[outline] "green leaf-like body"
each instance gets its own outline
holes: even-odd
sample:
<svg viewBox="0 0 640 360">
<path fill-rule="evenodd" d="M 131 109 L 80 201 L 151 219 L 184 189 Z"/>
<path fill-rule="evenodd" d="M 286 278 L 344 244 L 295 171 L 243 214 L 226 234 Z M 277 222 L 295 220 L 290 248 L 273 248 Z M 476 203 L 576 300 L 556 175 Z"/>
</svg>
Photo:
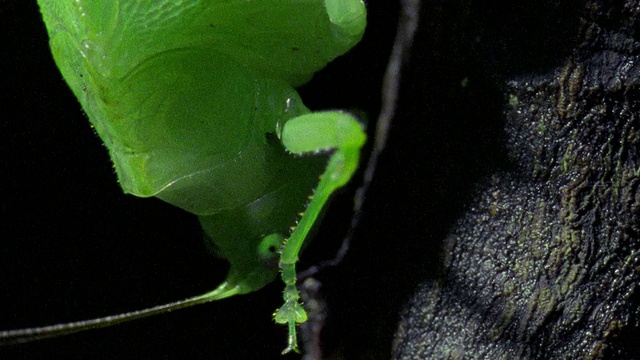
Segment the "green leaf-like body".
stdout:
<svg viewBox="0 0 640 360">
<path fill-rule="evenodd" d="M 216 0 L 164 1 L 130 0 L 111 1 L 91 0 L 65 1 L 39 0 L 51 41 L 51 48 L 58 66 L 109 150 L 124 191 L 139 196 L 157 196 L 198 215 L 208 215 L 250 203 L 269 191 L 269 184 L 277 178 L 282 166 L 273 166 L 283 161 L 264 136 L 283 126 L 287 119 L 308 112 L 291 86 L 299 85 L 334 58 L 347 50 L 358 41 L 364 28 L 364 13 L 360 1 L 345 2 L 356 4 L 351 20 L 340 19 L 347 27 L 336 26 L 326 11 L 344 2 L 313 0 Z"/>
<path fill-rule="evenodd" d="M 95 328 L 257 290 L 272 280 L 280 269 L 285 286 L 283 306 L 276 313 L 275 320 L 289 325 L 289 339 L 286 351 L 297 351 L 296 324 L 307 319 L 297 293 L 295 263 L 306 239 L 331 194 L 350 179 L 358 164 L 360 149 L 366 137 L 357 119 L 339 111 L 310 113 L 293 88 L 360 41 L 366 22 L 366 11 L 362 0 L 38 0 L 50 38 L 51 51 L 61 72 L 108 149 L 123 191 L 142 197 L 155 196 L 197 215 L 214 248 L 232 265 L 225 281 L 212 291 L 185 300 L 120 315 L 47 327 L 0 332 L 0 340 L 36 338 Z M 314 154 L 331 149 L 330 159 L 302 155 Z"/>
</svg>

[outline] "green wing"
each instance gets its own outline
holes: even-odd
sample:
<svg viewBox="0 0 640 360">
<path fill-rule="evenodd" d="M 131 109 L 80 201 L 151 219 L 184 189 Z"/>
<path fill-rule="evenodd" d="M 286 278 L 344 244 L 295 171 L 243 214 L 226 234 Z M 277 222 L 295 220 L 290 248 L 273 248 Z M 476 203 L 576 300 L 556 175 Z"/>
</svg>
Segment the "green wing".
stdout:
<svg viewBox="0 0 640 360">
<path fill-rule="evenodd" d="M 64 1 L 39 0 L 50 37 L 54 57 L 64 77 L 81 103 L 91 122 L 109 150 L 124 191 L 139 196 L 157 196 L 196 214 L 205 215 L 247 204 L 265 194 L 278 173 L 273 164 L 278 161 L 277 150 L 269 149 L 265 134 L 272 133 L 288 119 L 308 112 L 292 87 L 309 79 L 313 73 L 354 45 L 361 37 L 365 21 L 361 2 L 337 0 L 228 0 L 152 1 L 145 0 L 113 1 L 91 0 Z M 343 26 L 332 23 L 338 19 Z"/>
</svg>

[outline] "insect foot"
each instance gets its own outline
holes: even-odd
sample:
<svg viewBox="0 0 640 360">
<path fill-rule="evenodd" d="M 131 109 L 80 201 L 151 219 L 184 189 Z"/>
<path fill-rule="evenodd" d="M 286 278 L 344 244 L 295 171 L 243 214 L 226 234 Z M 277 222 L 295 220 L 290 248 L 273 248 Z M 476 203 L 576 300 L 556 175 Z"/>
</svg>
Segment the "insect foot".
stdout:
<svg viewBox="0 0 640 360">
<path fill-rule="evenodd" d="M 297 324 L 306 322 L 307 318 L 306 312 L 299 301 L 300 296 L 295 284 L 296 280 L 295 264 L 282 264 L 282 277 L 287 282 L 283 293 L 284 303 L 274 314 L 274 320 L 280 324 L 288 324 L 289 335 L 287 348 L 281 353 L 284 354 L 291 352 L 289 351 L 299 352 L 297 341 L 296 326 Z"/>
</svg>

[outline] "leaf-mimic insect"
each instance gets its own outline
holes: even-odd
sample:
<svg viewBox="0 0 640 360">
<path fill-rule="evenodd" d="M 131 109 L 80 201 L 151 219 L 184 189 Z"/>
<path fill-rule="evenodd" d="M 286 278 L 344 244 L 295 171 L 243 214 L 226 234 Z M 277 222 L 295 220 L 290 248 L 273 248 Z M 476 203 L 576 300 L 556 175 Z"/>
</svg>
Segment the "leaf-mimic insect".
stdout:
<svg viewBox="0 0 640 360">
<path fill-rule="evenodd" d="M 202 227 L 219 253 L 231 264 L 226 280 L 211 292 L 179 302 L 112 317 L 32 329 L 0 332 L 4 342 L 71 332 L 255 291 L 272 281 L 279 272 L 285 284 L 284 303 L 274 314 L 276 322 L 289 325 L 289 340 L 285 352 L 297 349 L 296 324 L 306 321 L 306 314 L 299 302 L 295 266 L 303 243 L 331 194 L 350 180 L 356 169 L 365 135 L 358 120 L 342 111 L 311 112 L 303 104 L 293 87 L 306 83 L 317 70 L 355 45 L 361 38 L 367 21 L 363 0 L 68 0 L 38 0 L 50 39 L 50 45 L 55 62 L 108 150 L 123 191 L 141 197 L 157 197 L 198 216 Z"/>
</svg>

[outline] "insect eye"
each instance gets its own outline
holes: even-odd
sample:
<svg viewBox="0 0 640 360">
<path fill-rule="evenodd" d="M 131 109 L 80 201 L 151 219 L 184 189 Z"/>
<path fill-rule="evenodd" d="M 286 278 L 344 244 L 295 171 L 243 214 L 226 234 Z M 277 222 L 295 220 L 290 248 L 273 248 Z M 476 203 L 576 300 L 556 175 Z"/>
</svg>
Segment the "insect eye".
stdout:
<svg viewBox="0 0 640 360">
<path fill-rule="evenodd" d="M 260 258 L 263 262 L 270 262 L 278 258 L 279 254 L 278 252 L 285 238 L 280 234 L 274 233 L 268 235 L 264 237 L 258 246 L 258 254 Z"/>
</svg>

